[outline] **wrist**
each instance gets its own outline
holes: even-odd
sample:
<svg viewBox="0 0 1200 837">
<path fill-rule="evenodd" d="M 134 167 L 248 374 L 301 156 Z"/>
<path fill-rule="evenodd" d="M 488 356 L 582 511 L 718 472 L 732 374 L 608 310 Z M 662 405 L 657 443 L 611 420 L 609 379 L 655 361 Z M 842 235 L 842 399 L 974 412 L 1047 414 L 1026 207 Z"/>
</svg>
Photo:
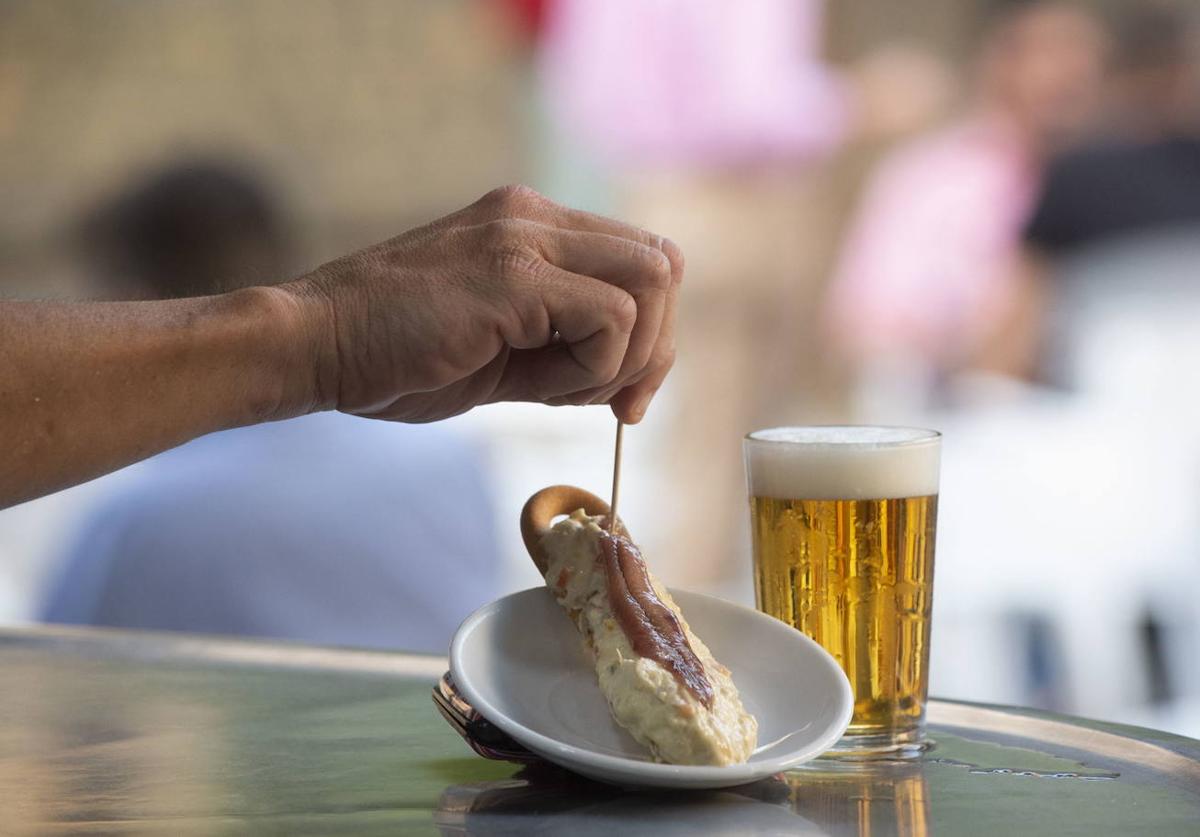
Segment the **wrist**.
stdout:
<svg viewBox="0 0 1200 837">
<path fill-rule="evenodd" d="M 287 285 L 248 288 L 231 294 L 250 323 L 253 355 L 261 360 L 265 377 L 260 394 L 251 407 L 253 421 L 270 421 L 289 418 L 337 407 L 336 355 L 331 314 L 328 303 L 317 291 L 292 283 Z"/>
<path fill-rule="evenodd" d="M 279 296 L 281 306 L 291 313 L 292 334 L 291 341 L 300 367 L 297 371 L 306 400 L 305 413 L 337 409 L 339 405 L 339 360 L 335 313 L 333 303 L 324 287 L 307 279 L 301 279 L 264 289 Z"/>
</svg>

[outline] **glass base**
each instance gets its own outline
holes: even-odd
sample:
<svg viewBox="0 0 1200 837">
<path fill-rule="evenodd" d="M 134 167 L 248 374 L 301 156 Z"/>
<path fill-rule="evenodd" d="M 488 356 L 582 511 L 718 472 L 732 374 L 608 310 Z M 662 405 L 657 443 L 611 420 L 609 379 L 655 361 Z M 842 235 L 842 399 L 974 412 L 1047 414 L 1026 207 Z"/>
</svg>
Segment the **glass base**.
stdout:
<svg viewBox="0 0 1200 837">
<path fill-rule="evenodd" d="M 933 742 L 925 736 L 924 728 L 917 728 L 907 731 L 847 733 L 828 751 L 821 756 L 818 760 L 833 760 L 846 762 L 901 761 L 919 758 L 933 746 Z"/>
</svg>

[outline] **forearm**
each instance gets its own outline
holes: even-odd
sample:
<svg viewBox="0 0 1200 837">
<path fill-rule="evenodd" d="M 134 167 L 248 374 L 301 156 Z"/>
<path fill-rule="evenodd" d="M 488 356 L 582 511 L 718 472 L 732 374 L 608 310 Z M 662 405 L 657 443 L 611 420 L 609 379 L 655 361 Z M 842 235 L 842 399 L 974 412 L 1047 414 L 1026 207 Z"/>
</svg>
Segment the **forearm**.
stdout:
<svg viewBox="0 0 1200 837">
<path fill-rule="evenodd" d="M 104 303 L 0 302 L 0 508 L 81 482 L 212 431 L 297 415 L 322 407 L 315 378 L 317 344 L 310 315 L 293 295 L 269 289 L 253 289 L 220 296 L 156 302 Z"/>
</svg>

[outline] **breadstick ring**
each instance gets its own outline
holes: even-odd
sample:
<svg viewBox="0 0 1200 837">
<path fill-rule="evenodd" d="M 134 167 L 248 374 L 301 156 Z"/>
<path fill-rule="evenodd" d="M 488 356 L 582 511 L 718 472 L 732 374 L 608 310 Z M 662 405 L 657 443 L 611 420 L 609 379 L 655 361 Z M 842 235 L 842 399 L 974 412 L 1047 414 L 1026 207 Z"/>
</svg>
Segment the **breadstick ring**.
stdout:
<svg viewBox="0 0 1200 837">
<path fill-rule="evenodd" d="M 607 516 L 610 510 L 608 503 L 590 492 L 571 485 L 555 485 L 543 489 L 531 496 L 523 507 L 520 518 L 520 529 L 525 546 L 540 573 L 545 576 L 549 563 L 549 558 L 542 547 L 542 538 L 551 527 L 555 519 L 581 509 L 590 515 Z M 622 521 L 618 517 L 615 529 L 616 533 L 629 537 Z"/>
</svg>

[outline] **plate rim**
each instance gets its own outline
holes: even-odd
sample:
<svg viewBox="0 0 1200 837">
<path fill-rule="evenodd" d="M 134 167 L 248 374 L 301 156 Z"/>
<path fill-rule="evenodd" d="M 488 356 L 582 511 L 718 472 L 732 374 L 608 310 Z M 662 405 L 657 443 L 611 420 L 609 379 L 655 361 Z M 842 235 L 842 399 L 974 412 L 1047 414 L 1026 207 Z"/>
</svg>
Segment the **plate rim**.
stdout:
<svg viewBox="0 0 1200 837">
<path fill-rule="evenodd" d="M 668 587 L 673 596 L 705 600 L 718 606 L 744 611 L 756 618 L 769 619 L 777 627 L 793 633 L 821 658 L 825 667 L 836 674 L 841 707 L 840 716 L 827 732 L 805 747 L 771 759 L 724 766 L 700 765 L 677 765 L 639 760 L 597 752 L 553 739 L 514 720 L 502 713 L 477 689 L 469 674 L 460 663 L 465 645 L 474 631 L 485 621 L 516 598 L 538 595 L 553 596 L 548 588 L 540 586 L 514 592 L 482 606 L 465 619 L 456 632 L 450 647 L 450 668 L 456 684 L 475 708 L 490 721 L 531 750 L 554 753 L 570 763 L 579 763 L 608 774 L 619 774 L 644 779 L 703 782 L 714 781 L 731 784 L 752 781 L 790 768 L 814 758 L 830 749 L 845 732 L 851 720 L 854 704 L 853 693 L 848 679 L 834 658 L 816 642 L 795 628 L 760 611 L 713 595 Z"/>
</svg>

